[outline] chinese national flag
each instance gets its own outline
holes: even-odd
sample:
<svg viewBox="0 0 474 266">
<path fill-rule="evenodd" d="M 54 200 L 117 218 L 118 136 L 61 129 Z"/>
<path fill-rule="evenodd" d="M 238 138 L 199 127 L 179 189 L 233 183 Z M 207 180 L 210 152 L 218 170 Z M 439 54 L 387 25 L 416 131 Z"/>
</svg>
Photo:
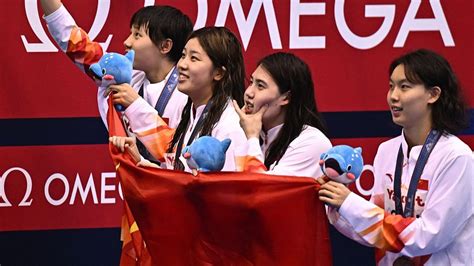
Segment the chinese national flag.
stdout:
<svg viewBox="0 0 474 266">
<path fill-rule="evenodd" d="M 196 177 L 188 173 L 161 169 L 137 167 L 127 153 L 121 153 L 111 145 L 110 152 L 122 185 L 123 194 L 137 224 L 153 265 L 332 265 L 328 225 L 324 206 L 318 199 L 316 191 L 317 183 L 312 178 L 290 177 L 240 172 L 227 172 L 199 173 Z M 122 126 L 120 118 L 114 108 L 110 106 L 108 118 L 110 135 L 124 136 L 125 132 Z"/>
</svg>

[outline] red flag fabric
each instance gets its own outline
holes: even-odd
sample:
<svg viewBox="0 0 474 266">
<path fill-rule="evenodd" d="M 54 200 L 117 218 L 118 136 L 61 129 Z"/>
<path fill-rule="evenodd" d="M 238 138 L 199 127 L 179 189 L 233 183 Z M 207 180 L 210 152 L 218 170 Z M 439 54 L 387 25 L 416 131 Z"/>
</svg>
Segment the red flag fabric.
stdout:
<svg viewBox="0 0 474 266">
<path fill-rule="evenodd" d="M 122 185 L 123 194 L 146 244 L 153 265 L 331 265 L 332 261 L 327 219 L 324 206 L 319 200 L 316 193 L 317 183 L 312 178 L 290 177 L 240 172 L 226 172 L 200 173 L 196 176 L 183 172 L 152 168 L 137 167 L 128 154 L 120 152 L 110 145 L 110 152 Z M 125 131 L 121 127 L 120 119 L 113 107 L 108 117 L 110 135 L 124 135 Z"/>
<path fill-rule="evenodd" d="M 147 266 L 152 265 L 150 255 L 147 249 L 142 236 L 135 219 L 126 200 L 124 201 L 124 210 L 122 218 L 121 235 L 121 239 L 123 242 L 120 263 L 121 266 Z M 109 98 L 109 110 L 107 119 L 109 130 L 109 136 L 126 136 L 126 132 L 122 122 L 122 118 L 113 106 L 112 98 Z M 116 163 L 115 159 L 112 155 L 117 170 L 120 166 L 120 162 Z M 111 144 L 108 149 L 114 149 Z M 128 157 L 129 162 L 133 160 Z"/>
</svg>

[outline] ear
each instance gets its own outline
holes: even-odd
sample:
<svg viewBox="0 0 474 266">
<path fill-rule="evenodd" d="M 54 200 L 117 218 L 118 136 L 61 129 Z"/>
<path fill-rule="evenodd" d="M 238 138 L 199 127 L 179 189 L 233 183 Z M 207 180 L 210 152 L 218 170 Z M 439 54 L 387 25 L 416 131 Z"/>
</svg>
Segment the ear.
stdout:
<svg viewBox="0 0 474 266">
<path fill-rule="evenodd" d="M 280 100 L 279 102 L 281 106 L 283 106 L 288 105 L 291 99 L 291 91 L 288 91 L 284 93 L 280 96 Z"/>
<path fill-rule="evenodd" d="M 161 53 L 164 54 L 168 54 L 171 50 L 173 46 L 173 41 L 170 39 L 168 38 L 160 42 L 160 44 L 159 48 Z"/>
<path fill-rule="evenodd" d="M 217 81 L 221 80 L 224 76 L 227 70 L 226 69 L 223 65 L 222 67 L 218 68 L 217 67 L 214 71 L 214 78 L 212 78 L 216 81 Z"/>
<path fill-rule="evenodd" d="M 433 104 L 434 103 L 438 100 L 441 95 L 442 92 L 440 87 L 436 86 L 433 87 L 429 89 L 430 97 L 428 101 L 429 104 Z"/>
</svg>

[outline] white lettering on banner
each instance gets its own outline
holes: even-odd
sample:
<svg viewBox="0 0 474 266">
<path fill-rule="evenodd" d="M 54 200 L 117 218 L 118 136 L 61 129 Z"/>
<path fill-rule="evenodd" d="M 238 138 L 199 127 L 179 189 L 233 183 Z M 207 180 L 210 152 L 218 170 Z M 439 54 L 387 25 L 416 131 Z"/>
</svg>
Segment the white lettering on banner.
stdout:
<svg viewBox="0 0 474 266">
<path fill-rule="evenodd" d="M 325 48 L 326 36 L 306 36 L 302 37 L 299 35 L 300 23 L 300 15 L 325 15 L 325 3 L 302 3 L 298 0 L 291 0 L 290 9 L 290 18 L 289 49 L 308 49 L 312 48 L 316 49 L 321 48 Z"/>
<path fill-rule="evenodd" d="M 77 174 L 72 192 L 69 203 L 71 205 L 75 204 L 74 203 L 77 191 L 79 191 L 80 196 L 83 204 L 84 204 L 90 191 L 91 193 L 94 204 L 98 204 L 97 194 L 93 180 L 93 177 L 92 172 L 89 176 L 85 189 L 83 188 L 79 174 Z"/>
<path fill-rule="evenodd" d="M 21 35 L 21 38 L 27 52 L 57 52 L 58 50 L 48 37 L 43 28 L 40 21 L 37 4 L 37 0 L 25 0 L 25 9 L 27 18 L 30 26 L 35 34 L 39 39 L 41 43 L 29 43 L 26 39 L 25 35 Z"/>
<path fill-rule="evenodd" d="M 115 202 L 115 198 L 107 198 L 105 194 L 107 190 L 108 191 L 113 191 L 115 190 L 115 186 L 113 185 L 108 185 L 106 184 L 106 180 L 110 178 L 114 178 L 116 177 L 116 173 L 114 172 L 106 172 L 101 174 L 101 204 L 114 204 Z"/>
<path fill-rule="evenodd" d="M 30 175 L 25 169 L 17 167 L 13 167 L 4 172 L 4 173 L 0 178 L 0 198 L 2 198 L 3 202 L 0 202 L 0 207 L 11 207 L 12 205 L 8 199 L 6 195 L 5 187 L 6 181 L 7 178 L 10 173 L 14 171 L 18 171 L 22 173 L 25 178 L 26 182 L 26 186 L 25 193 L 22 200 L 21 201 L 18 205 L 19 206 L 30 206 L 33 200 L 34 199 L 30 199 L 29 200 L 32 189 L 32 180 Z"/>
<path fill-rule="evenodd" d="M 100 201 L 98 200 L 97 189 L 94 182 L 94 178 L 91 172 L 84 186 L 81 180 L 80 175 L 77 173 L 73 184 L 73 181 L 69 182 L 67 177 L 60 173 L 55 173 L 48 177 L 43 187 L 44 195 L 48 203 L 52 205 L 57 206 L 64 204 L 69 197 L 69 205 L 74 205 L 79 202 L 75 200 L 79 195 L 81 199 L 80 203 L 85 204 L 90 193 L 94 205 L 95 204 L 116 204 L 116 198 L 112 197 L 107 197 L 107 192 L 116 190 L 116 186 L 110 183 L 109 179 L 116 179 L 116 172 L 101 172 L 100 190 L 101 196 Z M 33 187 L 31 175 L 25 169 L 18 167 L 12 167 L 3 173 L 0 177 L 0 207 L 12 207 L 12 204 L 7 197 L 6 186 L 6 180 L 8 176 L 14 172 L 20 172 L 24 177 L 26 181 L 26 187 L 23 198 L 17 206 L 31 206 L 33 199 L 31 195 Z M 59 184 L 64 188 L 64 192 L 59 199 L 56 199 L 51 196 L 50 188 L 55 180 L 58 180 Z M 120 200 L 123 200 L 123 191 L 119 182 L 117 188 Z M 17 189 L 13 192 L 9 192 L 18 194 L 21 191 Z M 72 184 L 72 191 L 70 188 Z"/>
<path fill-rule="evenodd" d="M 253 0 L 248 15 L 245 16 L 241 2 L 237 0 L 221 0 L 218 9 L 215 24 L 217 26 L 224 26 L 230 9 L 232 9 L 244 49 L 247 50 L 261 9 L 263 9 L 271 43 L 273 49 L 283 49 L 273 0 Z M 352 47 L 363 50 L 373 48 L 380 44 L 388 35 L 392 27 L 396 13 L 396 5 L 372 4 L 365 6 L 365 17 L 369 18 L 376 17 L 384 18 L 382 24 L 376 32 L 369 36 L 360 36 L 353 33 L 349 27 L 344 14 L 344 8 L 345 0 L 335 0 L 334 14 L 336 27 L 344 40 Z M 455 46 L 454 40 L 439 0 L 429 0 L 435 18 L 415 18 L 422 1 L 418 0 L 412 0 L 405 16 L 394 43 L 393 47 L 403 47 L 410 31 L 439 31 L 444 45 L 448 47 Z M 322 2 L 311 3 L 305 2 L 301 3 L 300 0 L 290 0 L 289 37 L 289 49 L 326 49 L 326 36 L 300 36 L 300 17 L 304 15 L 326 15 L 326 3 Z M 37 0 L 25 0 L 25 7 L 27 19 L 31 28 L 40 41 L 39 43 L 29 43 L 24 35 L 20 35 L 27 52 L 57 52 L 58 50 L 48 37 L 40 21 L 37 5 Z M 98 0 L 98 6 L 94 20 L 89 33 L 90 40 L 94 40 L 99 34 L 106 22 L 110 8 L 110 0 Z M 205 27 L 208 15 L 208 0 L 197 0 L 197 18 L 194 26 L 194 30 Z M 109 34 L 105 42 L 99 44 L 107 51 L 113 35 Z M 155 0 L 144 0 L 144 6 L 155 5 Z"/>
<path fill-rule="evenodd" d="M 222 0 L 219 7 L 215 25 L 218 26 L 224 26 L 228 13 L 230 5 L 234 13 L 234 15 L 245 51 L 247 48 L 256 23 L 257 17 L 262 6 L 263 5 L 264 12 L 273 49 L 281 49 L 282 47 L 279 31 L 274 8 L 272 1 L 260 0 L 253 0 L 247 19 L 245 17 L 242 6 L 239 0 Z"/>
<path fill-rule="evenodd" d="M 368 190 L 366 190 L 362 187 L 361 182 L 361 178 L 358 178 L 355 183 L 356 185 L 356 187 L 360 194 L 364 196 L 372 196 L 373 186 Z M 374 169 L 372 165 L 364 165 L 361 175 L 366 171 L 370 171 L 372 174 L 373 177 L 374 175 Z"/>
<path fill-rule="evenodd" d="M 376 46 L 382 42 L 388 34 L 390 30 L 394 20 L 395 14 L 395 5 L 365 5 L 365 17 L 383 17 L 384 19 L 382 24 L 378 30 L 373 34 L 366 37 L 362 37 L 355 34 L 350 30 L 345 19 L 344 10 L 344 0 L 335 0 L 335 17 L 336 25 L 340 34 L 347 43 L 353 47 L 359 49 L 363 50 L 372 48 Z"/>
<path fill-rule="evenodd" d="M 144 5 L 145 6 L 151 6 L 155 4 L 155 1 L 153 0 L 145 0 Z"/>
<path fill-rule="evenodd" d="M 44 194 L 48 202 L 53 205 L 56 206 L 63 204 L 66 200 L 69 193 L 69 184 L 66 177 L 63 175 L 59 173 L 53 173 L 47 180 L 44 187 Z M 52 198 L 49 191 L 49 187 L 52 182 L 57 179 L 59 180 L 63 183 L 64 187 L 64 193 L 62 197 L 60 199 L 56 200 Z"/>
<path fill-rule="evenodd" d="M 207 0 L 197 0 L 198 5 L 197 16 L 194 26 L 194 30 L 196 30 L 205 27 L 207 19 L 208 9 Z"/>
<path fill-rule="evenodd" d="M 30 26 L 40 41 L 40 43 L 29 43 L 24 35 L 20 35 L 27 52 L 57 52 L 58 50 L 53 44 L 46 34 L 39 17 L 38 6 L 37 0 L 25 0 L 25 9 L 28 21 Z M 89 37 L 93 40 L 96 38 L 104 26 L 107 19 L 110 8 L 110 0 L 98 0 L 98 5 L 95 17 L 93 23 L 89 32 Z M 112 33 L 107 37 L 106 42 L 100 43 L 105 52 L 106 51 L 112 39 Z M 145 1 L 145 6 L 148 2 L 154 5 L 154 1 Z"/>
<path fill-rule="evenodd" d="M 91 39 L 95 39 L 98 35 L 102 29 L 107 19 L 110 8 L 110 0 L 98 0 L 98 6 L 94 20 L 90 30 L 88 34 Z M 107 38 L 105 42 L 99 44 L 101 45 L 103 50 L 106 51 L 111 41 L 113 35 L 111 33 Z"/>
<path fill-rule="evenodd" d="M 429 0 L 435 18 L 430 19 L 424 18 L 415 18 L 418 10 L 421 4 L 421 0 L 412 0 L 409 7 L 395 41 L 394 47 L 403 47 L 410 31 L 439 31 L 445 46 L 450 47 L 455 46 L 453 38 L 451 33 L 446 19 L 441 5 L 439 0 Z"/>
</svg>

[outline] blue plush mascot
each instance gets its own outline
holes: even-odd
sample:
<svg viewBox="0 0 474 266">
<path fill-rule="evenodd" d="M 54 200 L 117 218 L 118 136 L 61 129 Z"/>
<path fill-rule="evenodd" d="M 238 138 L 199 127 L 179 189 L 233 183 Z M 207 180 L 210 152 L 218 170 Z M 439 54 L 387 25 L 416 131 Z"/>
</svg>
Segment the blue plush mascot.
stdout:
<svg viewBox="0 0 474 266">
<path fill-rule="evenodd" d="M 95 80 L 98 86 L 105 87 L 114 84 L 119 84 L 126 83 L 130 84 L 132 77 L 134 55 L 135 55 L 134 51 L 130 50 L 124 55 L 116 53 L 105 53 L 98 62 L 90 66 L 90 70 L 93 74 Z M 120 105 L 114 105 L 118 111 L 122 111 L 126 108 Z"/>
<path fill-rule="evenodd" d="M 347 145 L 338 145 L 333 147 L 325 153 L 322 154 L 320 158 L 320 165 L 323 172 L 327 177 L 335 181 L 346 184 L 353 182 L 360 177 L 363 169 L 363 165 L 362 150 L 360 147 L 356 148 L 353 148 Z"/>
</svg>

